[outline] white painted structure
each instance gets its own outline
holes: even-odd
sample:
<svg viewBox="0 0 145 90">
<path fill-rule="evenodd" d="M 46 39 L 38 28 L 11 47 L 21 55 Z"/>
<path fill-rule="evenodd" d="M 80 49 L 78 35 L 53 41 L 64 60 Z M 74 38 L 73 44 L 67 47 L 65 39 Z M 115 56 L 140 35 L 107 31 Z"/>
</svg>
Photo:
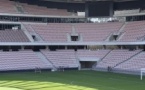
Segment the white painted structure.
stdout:
<svg viewBox="0 0 145 90">
<path fill-rule="evenodd" d="M 69 42 L 59 43 L 45 42 L 1 42 L 0 46 L 46 46 L 50 45 L 48 46 L 55 45 L 61 45 L 59 46 L 65 45 L 69 46 L 70 44 L 70 46 L 75 45 L 145 45 L 145 42 L 141 41 L 139 42 Z"/>
<path fill-rule="evenodd" d="M 145 68 L 141 68 L 140 78 L 142 81 L 143 77 L 143 73 L 145 73 Z"/>
</svg>

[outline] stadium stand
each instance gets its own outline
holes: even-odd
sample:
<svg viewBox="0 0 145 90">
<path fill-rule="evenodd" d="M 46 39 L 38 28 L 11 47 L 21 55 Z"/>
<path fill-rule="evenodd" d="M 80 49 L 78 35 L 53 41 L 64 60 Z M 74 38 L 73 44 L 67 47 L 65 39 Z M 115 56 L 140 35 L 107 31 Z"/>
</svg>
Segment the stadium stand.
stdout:
<svg viewBox="0 0 145 90">
<path fill-rule="evenodd" d="M 123 23 L 117 22 L 113 23 L 112 22 L 108 23 L 95 24 L 91 23 L 84 23 L 70 24 L 54 23 L 50 23 L 47 25 L 25 25 L 25 27 L 29 30 L 27 31 L 32 32 L 34 31 L 40 35 L 43 39 L 44 41 L 49 42 L 65 42 L 69 41 L 68 39 L 68 35 L 72 35 L 70 34 L 74 33 L 82 36 L 84 42 L 89 42 L 104 41 L 112 34 L 115 32 L 118 32 L 123 25 Z"/>
<path fill-rule="evenodd" d="M 46 57 L 50 62 L 52 62 L 53 65 L 57 68 L 61 67 L 68 68 L 78 68 L 78 63 L 76 59 L 75 52 L 72 50 L 63 50 L 53 51 L 41 50 L 41 51 Z"/>
<path fill-rule="evenodd" d="M 0 13 L 18 13 L 16 7 L 15 9 L 14 2 L 13 1 L 5 0 L 0 0 L 0 6 L 1 10 L 0 8 Z"/>
<path fill-rule="evenodd" d="M 29 42 L 29 40 L 25 34 L 22 30 L 0 30 L 0 42 Z"/>
<path fill-rule="evenodd" d="M 141 68 L 145 68 L 145 61 L 144 56 L 145 58 L 145 52 L 142 52 L 136 55 L 136 56 L 125 62 L 115 67 L 115 69 L 119 70 L 132 71 L 140 72 L 140 71 Z"/>
<path fill-rule="evenodd" d="M 77 14 L 69 12 L 65 9 L 50 8 L 40 6 L 34 5 L 30 5 L 26 3 L 22 3 L 6 0 L 0 0 L 0 6 L 1 10 L 0 8 L 0 13 L 5 13 L 20 14 L 26 14 L 41 15 L 49 15 L 64 16 L 74 16 Z"/>
<path fill-rule="evenodd" d="M 105 58 L 98 63 L 96 67 L 99 68 L 103 68 L 107 69 L 107 67 L 113 67 L 120 63 L 129 59 L 133 56 L 142 51 L 140 50 L 131 51 L 127 50 L 112 50 Z"/>
<path fill-rule="evenodd" d="M 105 41 L 109 36 L 115 32 L 119 31 L 120 29 L 123 25 L 123 23 L 117 22 L 113 23 L 111 22 L 109 23 L 105 23 L 95 24 L 89 23 L 91 24 L 85 23 L 79 24 L 75 24 L 76 29 L 76 33 L 78 33 L 82 34 L 83 40 L 84 41 L 88 42 L 97 41 Z"/>
<path fill-rule="evenodd" d="M 114 12 L 114 15 L 118 15 L 131 14 L 135 14 L 140 13 L 140 9 L 133 9 L 131 10 L 119 10 Z"/>
<path fill-rule="evenodd" d="M 0 43 L 0 49 L 4 51 L 0 51 L 0 71 L 15 70 L 26 70 L 38 68 L 47 69 L 60 68 L 58 67 L 69 68 L 79 68 L 80 63 L 82 58 L 87 58 L 83 61 L 91 61 L 90 58 L 95 58 L 97 59 L 95 63 L 95 69 L 99 69 L 101 68 L 106 69 L 111 66 L 115 70 L 139 71 L 141 68 L 145 68 L 144 64 L 145 64 L 144 60 L 145 52 L 141 50 L 145 48 L 144 44 L 145 38 L 145 21 L 141 21 L 121 22 L 115 18 L 112 22 L 110 17 L 105 20 L 111 20 L 104 23 L 94 23 L 90 21 L 93 18 L 84 18 L 84 19 L 76 17 L 75 18 L 72 16 L 78 16 L 74 13 L 68 11 L 70 10 L 65 9 L 49 8 L 45 6 L 41 6 L 33 4 L 33 5 L 26 3 L 22 3 L 10 0 L 0 0 L 0 18 L 3 22 L 9 29 L 0 30 L 0 42 L 4 45 L 6 41 L 6 46 L 2 46 Z M 135 14 L 139 14 L 141 10 L 139 9 L 134 9 L 132 10 L 128 10 L 116 11 L 115 15 L 122 15 L 129 14 L 127 15 Z M 17 51 L 11 51 L 13 47 L 19 47 L 24 50 Z M 89 50 L 92 45 L 98 49 L 96 50 Z M 9 50 L 6 53 L 5 51 L 3 47 L 8 47 Z M 13 26 L 19 26 L 17 30 L 13 30 Z M 3 23 L 0 27 L 2 29 L 4 28 Z M 14 19 L 18 23 L 12 23 Z M 12 29 L 8 24 L 12 24 Z M 82 22 L 78 23 L 76 19 Z M 59 50 L 58 48 L 63 48 L 63 50 Z M 130 47 L 133 51 L 129 51 Z M 39 22 L 44 21 L 43 24 Z M 97 47 L 104 47 L 102 49 Z M 67 50 L 71 48 L 73 50 Z M 52 20 L 51 24 L 49 21 Z M 54 51 L 51 50 L 53 47 Z M 10 20 L 12 22 L 7 22 Z M 25 49 L 30 49 L 26 51 Z M 18 22 L 23 21 L 25 22 Z"/>
<path fill-rule="evenodd" d="M 42 37 L 44 41 L 49 42 L 65 42 L 69 41 L 68 39 L 68 35 L 72 34 L 70 33 L 75 33 L 82 36 L 80 36 L 83 40 L 83 42 L 89 42 L 106 41 L 107 39 L 107 38 L 111 37 L 112 34 L 119 32 L 119 31 L 123 25 L 123 23 L 118 22 L 108 23 L 103 23 L 99 24 L 87 23 L 69 24 L 50 23 L 47 25 L 45 24 L 44 26 L 43 24 L 39 25 L 32 24 L 26 25 L 25 26 L 29 32 L 34 32 L 34 31 Z M 143 41 L 145 40 L 144 31 L 145 25 L 144 27 L 145 21 L 135 21 L 133 22 L 129 22 L 126 24 L 121 32 L 122 32 L 121 38 L 118 40 L 116 41 L 123 41 L 127 42 L 136 41 Z M 73 28 L 74 26 L 74 30 Z"/>
<path fill-rule="evenodd" d="M 124 34 L 123 37 L 118 41 L 127 41 L 125 42 L 132 41 L 144 41 L 145 39 L 145 35 L 144 37 L 145 33 L 145 28 L 144 30 L 145 26 L 145 21 L 136 21 L 132 22 L 128 22 L 124 28 L 124 32 L 123 30 Z"/>
<path fill-rule="evenodd" d="M 27 31 L 33 32 L 33 31 L 40 35 L 40 37 L 44 40 L 42 41 L 49 42 L 67 42 L 68 41 L 67 38 L 67 34 L 70 33 L 71 33 L 72 29 L 72 28 L 71 24 L 56 24 L 50 23 L 52 24 L 44 25 L 35 25 L 27 26 L 29 25 L 24 26 L 29 30 Z"/>
<path fill-rule="evenodd" d="M 66 11 L 68 10 L 62 9 L 57 9 L 53 8 L 55 9 L 50 9 L 46 7 L 42 7 L 35 5 L 21 4 L 20 4 L 23 8 L 24 11 L 22 11 L 26 14 L 30 14 L 43 15 L 51 15 L 64 16 L 71 16 L 71 13 L 69 12 Z M 37 11 L 37 12 L 36 13 L 36 11 Z"/>
<path fill-rule="evenodd" d="M 52 68 L 52 65 L 50 64 L 48 65 L 39 58 L 38 57 L 32 50 L 24 50 L 22 51 L 11 51 L 5 52 L 1 51 L 0 54 L 0 59 L 1 57 L 0 62 L 0 71 L 4 71 L 15 70 L 26 70 L 35 69 L 37 67 L 43 69 L 47 69 Z"/>
</svg>

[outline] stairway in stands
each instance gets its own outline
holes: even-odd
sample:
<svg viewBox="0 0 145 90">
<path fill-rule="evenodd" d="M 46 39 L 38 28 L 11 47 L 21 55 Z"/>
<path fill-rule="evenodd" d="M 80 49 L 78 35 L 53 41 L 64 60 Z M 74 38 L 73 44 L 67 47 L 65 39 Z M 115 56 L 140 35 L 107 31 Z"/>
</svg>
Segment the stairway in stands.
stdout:
<svg viewBox="0 0 145 90">
<path fill-rule="evenodd" d="M 31 42 L 34 42 L 34 40 L 31 35 L 27 30 L 21 22 L 21 28 L 28 38 Z"/>
<path fill-rule="evenodd" d="M 25 13 L 24 8 L 22 7 L 23 6 L 18 3 L 20 2 L 16 2 L 15 5 L 16 8 L 19 13 Z"/>
<path fill-rule="evenodd" d="M 35 52 L 38 57 L 49 66 L 52 66 L 53 70 L 56 70 L 56 68 L 44 55 L 40 52 Z"/>
<path fill-rule="evenodd" d="M 125 22 L 123 26 L 121 28 L 118 33 L 120 33 L 119 37 L 117 39 L 118 42 L 123 36 L 124 34 L 124 29 L 125 27 L 128 23 L 129 22 Z"/>
</svg>

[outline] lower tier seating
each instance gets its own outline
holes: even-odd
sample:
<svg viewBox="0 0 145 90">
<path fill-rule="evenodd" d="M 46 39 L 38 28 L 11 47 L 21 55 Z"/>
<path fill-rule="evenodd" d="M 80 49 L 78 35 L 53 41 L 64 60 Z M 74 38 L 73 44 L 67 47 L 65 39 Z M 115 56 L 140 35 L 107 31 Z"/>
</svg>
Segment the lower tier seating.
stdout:
<svg viewBox="0 0 145 90">
<path fill-rule="evenodd" d="M 145 68 L 145 52 L 142 52 L 140 53 L 134 57 L 127 61 L 121 64 L 114 68 L 117 69 L 118 69 L 130 71 L 140 71 L 141 68 Z"/>
<path fill-rule="evenodd" d="M 96 67 L 99 68 L 103 68 L 112 67 L 116 66 L 116 65 L 121 63 L 126 60 L 130 59 L 131 57 L 136 55 L 138 53 L 142 51 L 140 50 L 131 51 L 127 50 L 112 50 L 105 58 L 98 63 Z"/>
<path fill-rule="evenodd" d="M 22 51 L 16 51 L 2 52 L 1 50 L 0 55 L 0 71 L 19 70 L 26 70 L 33 69 L 37 68 L 48 69 L 52 67 L 51 65 L 49 66 L 44 62 L 31 50 L 26 50 Z"/>
<path fill-rule="evenodd" d="M 86 57 L 88 62 L 90 60 L 93 58 L 98 58 L 102 61 L 98 61 L 95 68 L 99 68 L 97 69 L 103 68 L 107 70 L 108 66 L 113 68 L 114 70 L 118 70 L 135 71 L 140 71 L 141 68 L 145 68 L 145 52 L 141 50 L 136 50 L 132 51 L 126 50 L 98 50 L 94 51 L 86 50 L 79 50 L 76 52 L 72 50 L 59 50 L 55 51 L 43 50 L 39 50 L 41 51 L 37 53 L 41 53 L 46 59 L 44 62 L 43 58 L 39 58 L 41 57 L 35 52 L 31 50 L 21 50 L 19 51 L 0 51 L 0 71 L 20 70 L 27 70 L 39 68 L 44 69 L 50 69 L 63 67 L 64 68 L 78 68 L 79 66 L 79 57 L 85 58 Z"/>
<path fill-rule="evenodd" d="M 53 51 L 41 50 L 41 51 L 47 58 L 50 62 L 52 62 L 53 65 L 57 68 L 61 67 L 68 68 L 77 68 L 78 67 L 78 63 L 75 56 L 75 52 L 71 50 L 63 50 Z"/>
</svg>

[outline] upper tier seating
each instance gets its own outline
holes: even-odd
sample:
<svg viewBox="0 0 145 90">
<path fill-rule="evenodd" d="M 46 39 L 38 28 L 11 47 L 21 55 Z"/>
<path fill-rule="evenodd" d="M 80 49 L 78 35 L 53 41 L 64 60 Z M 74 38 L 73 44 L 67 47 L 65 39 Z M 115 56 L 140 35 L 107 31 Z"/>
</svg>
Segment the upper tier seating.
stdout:
<svg viewBox="0 0 145 90">
<path fill-rule="evenodd" d="M 14 5 L 14 2 L 13 1 L 5 0 L 0 0 L 0 13 L 17 13 L 17 11 Z"/>
<path fill-rule="evenodd" d="M 53 9 L 41 6 L 34 5 L 22 4 L 21 4 L 24 10 L 24 13 L 30 14 L 43 15 L 51 15 L 64 16 L 71 16 L 71 14 L 69 11 L 68 13 L 66 9 L 54 9 L 56 8 Z"/>
<path fill-rule="evenodd" d="M 108 37 L 114 33 L 119 32 L 119 31 L 123 25 L 123 23 L 117 22 L 111 22 L 107 23 L 82 23 L 72 24 L 54 23 L 50 23 L 47 25 L 41 25 L 43 24 L 37 25 L 39 24 L 35 25 L 25 25 L 29 32 L 35 31 L 36 33 L 40 35 L 43 40 L 49 42 L 66 42 L 70 40 L 68 38 L 71 33 L 75 33 L 79 35 L 81 39 L 81 41 L 86 42 L 90 42 L 105 41 L 109 38 Z M 128 22 L 124 28 L 123 28 L 122 32 L 123 32 L 118 41 L 130 42 L 137 41 L 144 41 L 145 39 L 145 21 L 136 21 L 132 22 Z M 33 28 L 30 28 L 31 27 Z"/>
<path fill-rule="evenodd" d="M 130 71 L 138 71 L 139 72 L 141 68 L 145 68 L 145 52 L 141 52 L 141 53 L 127 61 L 121 64 L 114 68 L 118 69 Z"/>
<path fill-rule="evenodd" d="M 29 40 L 25 34 L 22 30 L 0 30 L 0 42 L 29 42 Z"/>
<path fill-rule="evenodd" d="M 32 32 L 33 30 L 38 34 L 39 34 L 44 41 L 51 42 L 66 42 L 68 41 L 68 37 L 67 34 L 69 34 L 69 35 L 73 32 L 78 33 L 76 34 L 81 34 L 82 39 L 83 39 L 82 41 L 86 42 L 90 42 L 105 41 L 110 34 L 114 34 L 112 33 L 119 31 L 120 28 L 122 27 L 123 23 L 116 22 L 114 23 L 100 23 L 102 24 L 96 23 L 98 24 L 90 23 L 82 23 L 72 24 L 54 23 L 50 23 L 47 25 L 31 25 L 32 28 L 30 28 L 30 25 L 25 25 L 25 27 L 29 30 L 27 31 Z M 73 26 L 76 29 L 74 30 L 73 31 Z"/>
<path fill-rule="evenodd" d="M 72 29 L 72 28 L 71 24 L 49 24 L 47 25 L 31 25 L 32 28 L 28 28 L 31 26 L 26 26 L 25 24 L 25 27 L 29 30 L 27 31 L 32 32 L 32 29 L 36 31 L 35 32 L 39 34 L 44 41 L 51 42 L 67 42 L 67 33 L 71 33 Z"/>
<path fill-rule="evenodd" d="M 77 14 L 74 14 L 70 12 L 69 13 L 66 9 L 62 9 L 52 8 L 54 9 L 50 8 L 44 7 L 43 6 L 31 5 L 24 3 L 18 3 L 13 1 L 7 0 L 0 0 L 0 13 L 6 13 L 21 14 L 26 14 L 41 15 L 49 15 L 64 16 L 70 16 L 74 15 L 73 16 Z M 19 10 L 20 9 L 21 9 L 21 13 Z M 17 8 L 19 7 L 19 9 Z"/>
<path fill-rule="evenodd" d="M 78 67 L 78 63 L 75 56 L 75 52 L 71 50 L 63 50 L 53 51 L 41 50 L 42 53 L 46 56 L 49 61 L 53 63 L 53 65 L 57 68 L 61 67 L 70 68 L 77 68 Z"/>
<path fill-rule="evenodd" d="M 31 50 L 26 50 L 24 51 L 16 51 L 2 52 L 1 50 L 0 55 L 0 71 L 15 70 L 22 70 L 35 69 L 36 67 L 38 68 L 47 69 L 52 67 L 51 64 L 49 66 L 44 62 L 38 58 L 38 56 Z"/>
<path fill-rule="evenodd" d="M 109 36 L 115 32 L 119 31 L 123 24 L 124 23 L 117 22 L 113 23 L 109 22 L 111 23 L 96 23 L 98 24 L 89 23 L 75 24 L 76 32 L 80 34 L 82 34 L 83 40 L 84 41 L 90 42 L 95 41 L 93 42 L 100 41 L 105 41 L 107 38 Z"/>
<path fill-rule="evenodd" d="M 133 9 L 131 10 L 119 10 L 114 12 L 114 15 L 122 15 L 131 14 L 135 14 L 140 13 L 140 9 Z"/>
<path fill-rule="evenodd" d="M 132 56 L 140 52 L 141 50 L 130 51 L 128 50 L 115 50 L 111 51 L 102 61 L 100 61 L 96 67 L 99 68 L 107 68 L 109 65 L 109 67 L 113 67 L 118 64 L 128 59 Z"/>
<path fill-rule="evenodd" d="M 132 22 L 127 22 L 129 23 L 125 26 L 124 30 L 124 34 L 120 40 L 118 41 L 127 41 L 125 42 L 130 41 L 144 41 L 145 39 L 145 21 L 136 21 Z"/>
</svg>

